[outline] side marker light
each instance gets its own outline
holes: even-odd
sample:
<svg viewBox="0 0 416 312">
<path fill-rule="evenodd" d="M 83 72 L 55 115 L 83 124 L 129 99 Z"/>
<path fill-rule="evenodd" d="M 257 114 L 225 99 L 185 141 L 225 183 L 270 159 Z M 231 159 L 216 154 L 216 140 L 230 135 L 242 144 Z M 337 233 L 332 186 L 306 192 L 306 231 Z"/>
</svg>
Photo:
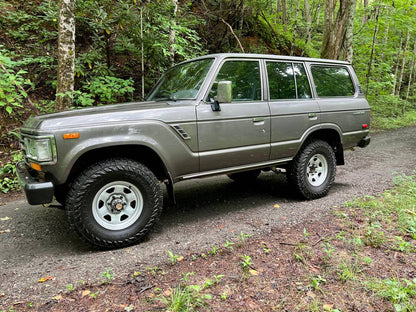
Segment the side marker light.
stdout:
<svg viewBox="0 0 416 312">
<path fill-rule="evenodd" d="M 81 136 L 80 135 L 79 133 L 65 133 L 67 134 L 63 134 L 63 139 L 77 139 Z"/>
</svg>

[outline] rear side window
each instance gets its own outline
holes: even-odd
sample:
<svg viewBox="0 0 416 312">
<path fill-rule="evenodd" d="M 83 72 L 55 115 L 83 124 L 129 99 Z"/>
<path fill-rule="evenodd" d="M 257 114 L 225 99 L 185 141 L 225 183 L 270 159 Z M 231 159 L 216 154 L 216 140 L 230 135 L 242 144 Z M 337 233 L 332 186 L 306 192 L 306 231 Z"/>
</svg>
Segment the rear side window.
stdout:
<svg viewBox="0 0 416 312">
<path fill-rule="evenodd" d="M 315 65 L 311 67 L 311 70 L 315 85 L 318 97 L 352 96 L 355 94 L 355 89 L 348 71 L 345 67 L 333 66 L 317 66 Z"/>
<path fill-rule="evenodd" d="M 267 62 L 267 68 L 269 84 L 270 96 L 271 100 L 304 98 L 311 98 L 311 93 L 309 84 L 303 64 L 288 62 Z"/>
</svg>

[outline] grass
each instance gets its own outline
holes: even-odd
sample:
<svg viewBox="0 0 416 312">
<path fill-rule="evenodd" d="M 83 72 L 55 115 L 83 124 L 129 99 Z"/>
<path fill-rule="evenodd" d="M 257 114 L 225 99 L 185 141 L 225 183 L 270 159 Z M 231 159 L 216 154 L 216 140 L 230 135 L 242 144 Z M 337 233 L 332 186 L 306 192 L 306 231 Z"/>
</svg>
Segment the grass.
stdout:
<svg viewBox="0 0 416 312">
<path fill-rule="evenodd" d="M 416 110 L 412 110 L 410 111 L 404 113 L 406 114 L 392 117 L 393 116 L 387 116 L 383 114 L 373 114 L 371 120 L 371 129 L 378 131 L 392 130 L 404 127 L 411 126 L 416 126 Z"/>
</svg>

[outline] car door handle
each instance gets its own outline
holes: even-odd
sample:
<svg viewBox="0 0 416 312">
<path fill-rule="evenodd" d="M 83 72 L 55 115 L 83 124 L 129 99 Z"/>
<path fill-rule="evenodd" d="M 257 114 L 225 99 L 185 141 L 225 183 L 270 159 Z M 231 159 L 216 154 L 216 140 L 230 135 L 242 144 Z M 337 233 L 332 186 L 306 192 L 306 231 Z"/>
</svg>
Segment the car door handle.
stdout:
<svg viewBox="0 0 416 312">
<path fill-rule="evenodd" d="M 254 117 L 252 120 L 255 125 L 262 125 L 264 124 L 264 120 L 266 120 L 262 117 Z"/>
<path fill-rule="evenodd" d="M 309 119 L 312 120 L 317 120 L 318 116 L 317 117 L 317 113 L 309 113 L 308 116 Z"/>
</svg>

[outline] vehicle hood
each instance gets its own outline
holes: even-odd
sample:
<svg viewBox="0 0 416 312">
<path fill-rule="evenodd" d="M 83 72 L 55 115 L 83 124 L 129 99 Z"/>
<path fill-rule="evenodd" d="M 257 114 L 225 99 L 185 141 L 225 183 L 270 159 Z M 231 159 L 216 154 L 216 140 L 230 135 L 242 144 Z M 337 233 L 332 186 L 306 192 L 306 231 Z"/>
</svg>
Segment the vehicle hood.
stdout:
<svg viewBox="0 0 416 312">
<path fill-rule="evenodd" d="M 90 108 L 79 109 L 56 113 L 30 117 L 22 126 L 22 132 L 46 131 L 78 127 L 90 127 L 96 125 L 108 124 L 121 122 L 125 123 L 147 119 L 152 120 L 164 120 L 168 109 L 169 113 L 172 108 L 178 107 L 178 105 L 171 105 L 165 102 L 156 102 L 139 102 L 123 103 Z"/>
</svg>

